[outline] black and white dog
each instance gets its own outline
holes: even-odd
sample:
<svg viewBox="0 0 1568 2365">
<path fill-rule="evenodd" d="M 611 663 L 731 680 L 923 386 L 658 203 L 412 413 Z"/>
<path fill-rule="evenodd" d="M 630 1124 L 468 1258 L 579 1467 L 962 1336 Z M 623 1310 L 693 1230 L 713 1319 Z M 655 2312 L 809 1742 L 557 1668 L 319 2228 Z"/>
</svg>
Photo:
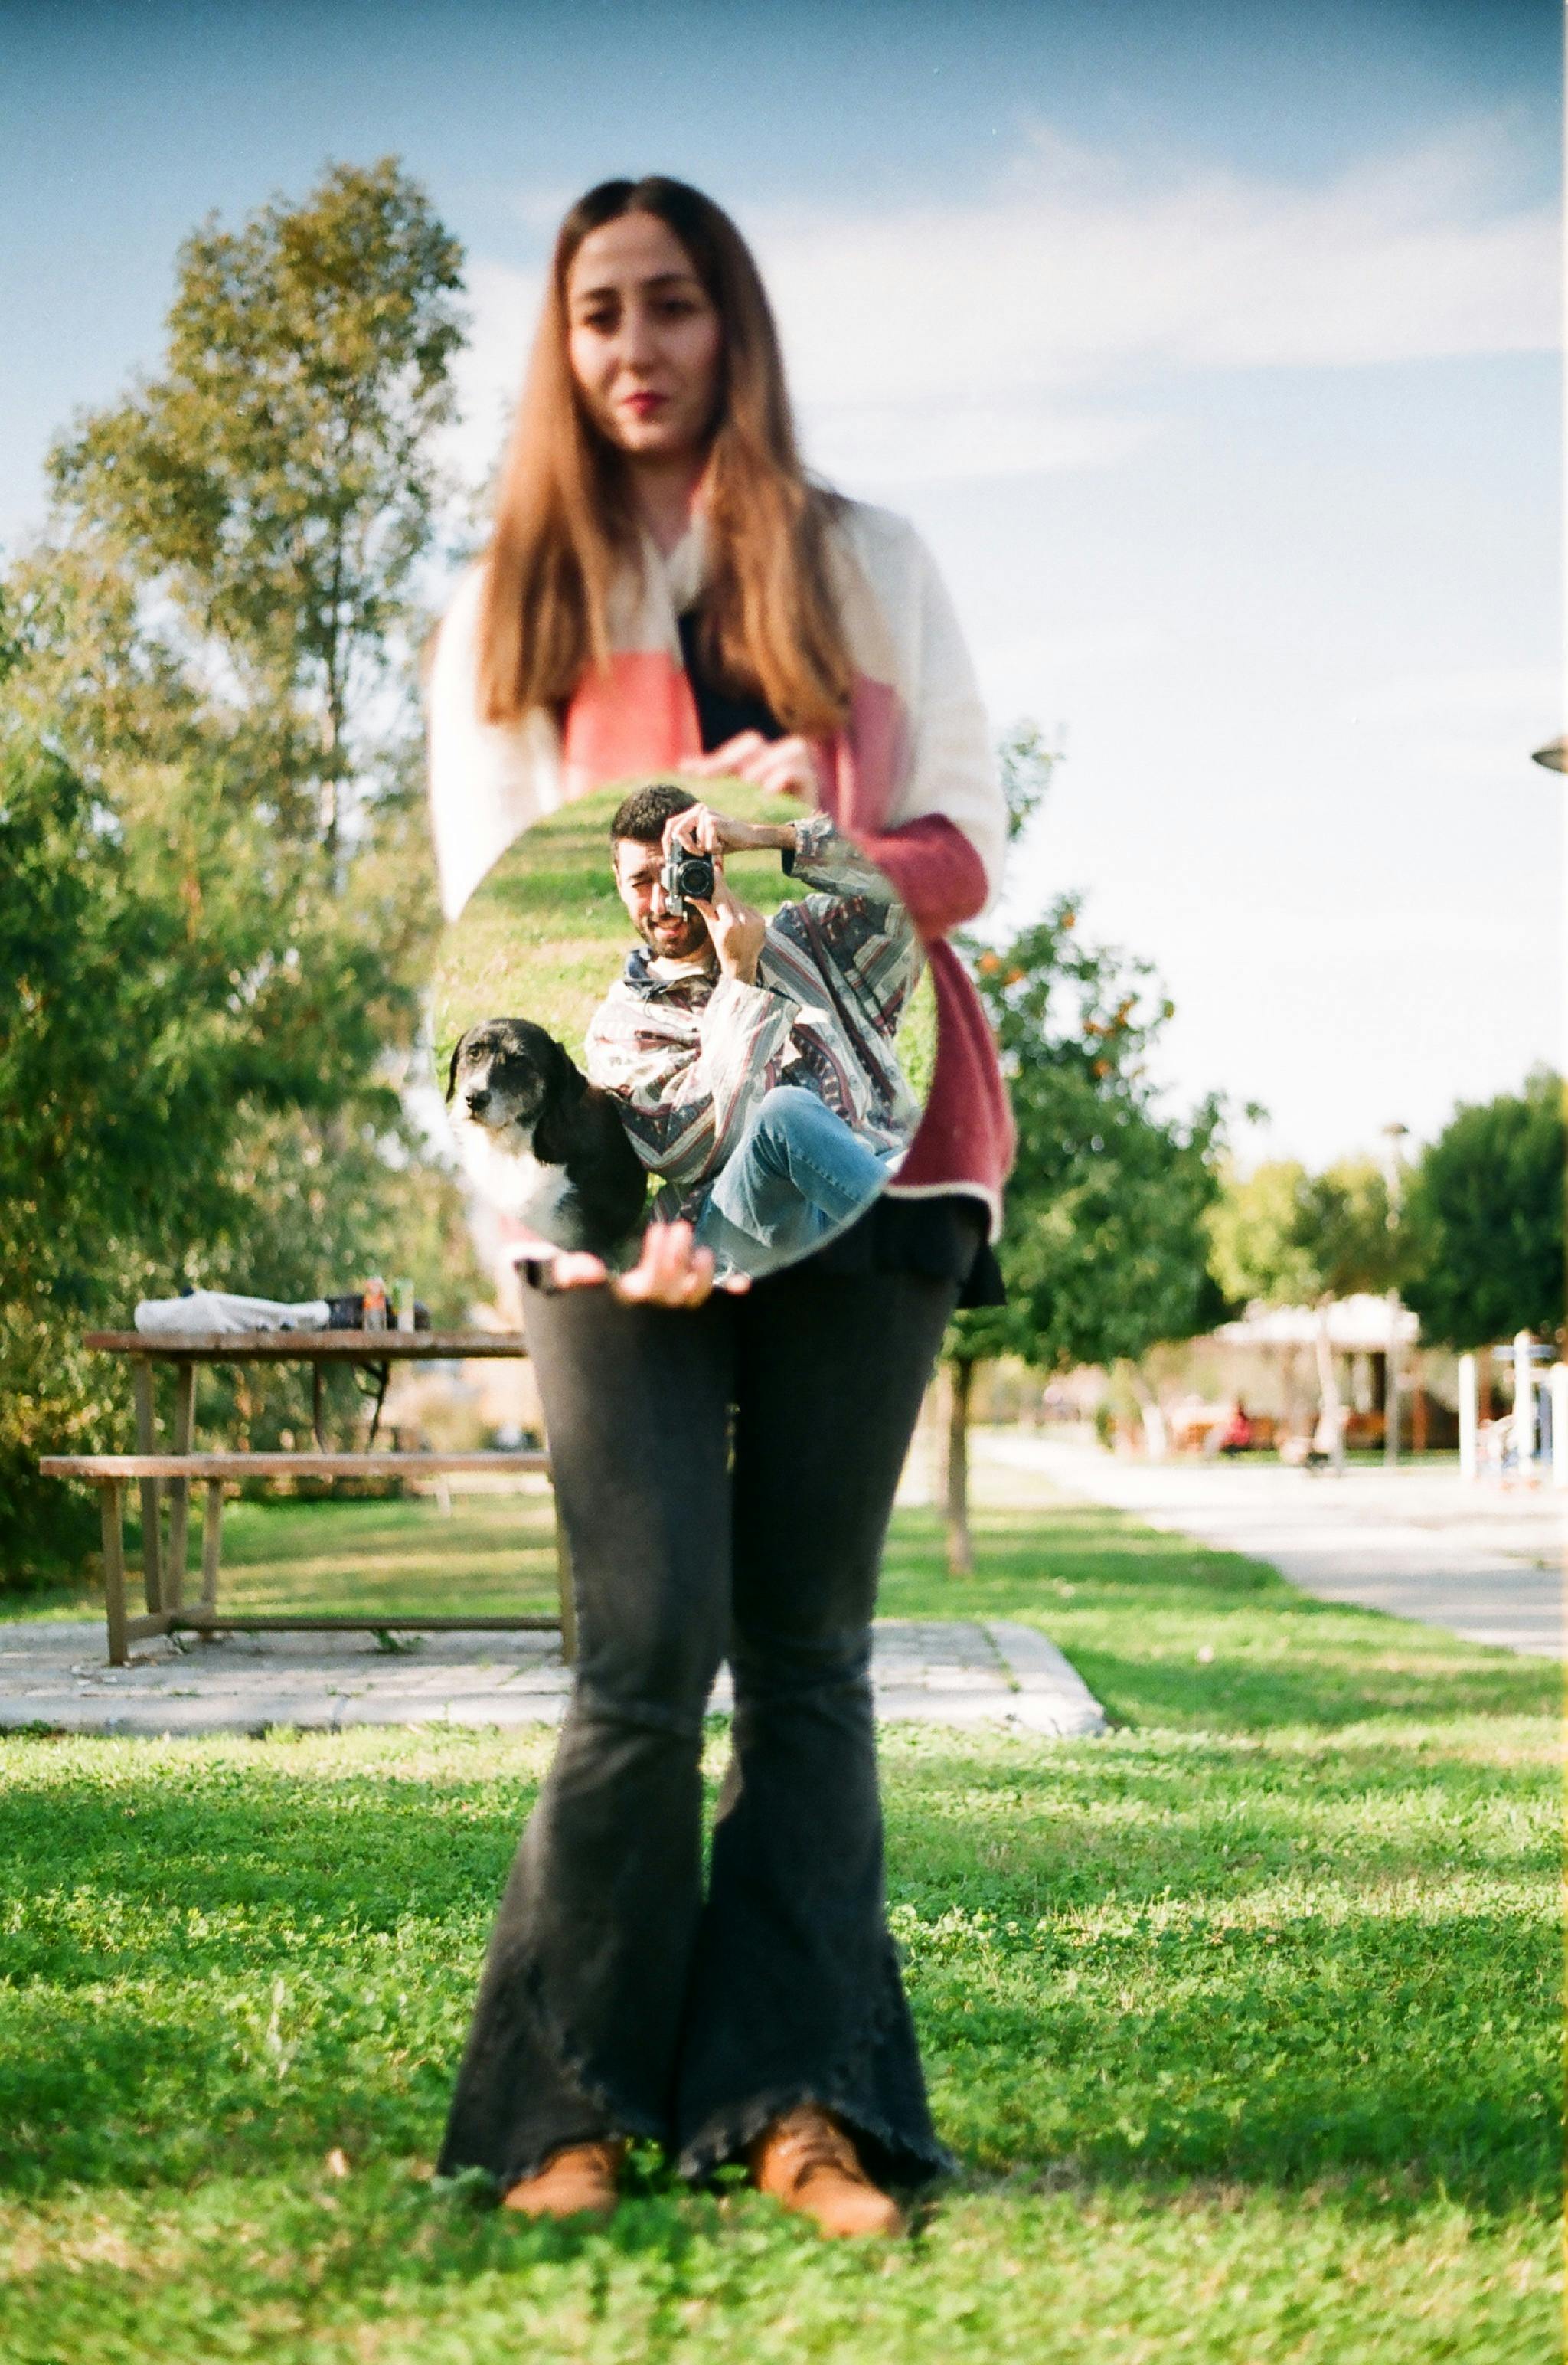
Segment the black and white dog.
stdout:
<svg viewBox="0 0 1568 2365">
<path fill-rule="evenodd" d="M 464 1165 L 481 1196 L 557 1246 L 608 1256 L 635 1230 L 645 1198 L 645 1172 L 625 1133 L 612 1094 L 590 1085 L 562 1046 L 542 1028 L 527 1020 L 495 1017 L 467 1030 L 452 1054 L 446 1098 Z"/>
</svg>

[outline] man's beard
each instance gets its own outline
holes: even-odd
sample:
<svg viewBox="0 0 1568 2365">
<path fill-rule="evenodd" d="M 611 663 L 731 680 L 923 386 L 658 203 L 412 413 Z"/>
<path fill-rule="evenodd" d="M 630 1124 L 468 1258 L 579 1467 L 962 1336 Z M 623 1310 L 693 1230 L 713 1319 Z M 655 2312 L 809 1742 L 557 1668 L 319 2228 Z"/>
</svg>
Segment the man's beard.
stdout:
<svg viewBox="0 0 1568 2365">
<path fill-rule="evenodd" d="M 655 923 L 651 916 L 638 923 L 640 932 L 653 954 L 657 958 L 682 960 L 691 959 L 710 949 L 711 940 L 706 922 L 699 913 L 689 911 L 685 920 L 672 925 Z"/>
</svg>

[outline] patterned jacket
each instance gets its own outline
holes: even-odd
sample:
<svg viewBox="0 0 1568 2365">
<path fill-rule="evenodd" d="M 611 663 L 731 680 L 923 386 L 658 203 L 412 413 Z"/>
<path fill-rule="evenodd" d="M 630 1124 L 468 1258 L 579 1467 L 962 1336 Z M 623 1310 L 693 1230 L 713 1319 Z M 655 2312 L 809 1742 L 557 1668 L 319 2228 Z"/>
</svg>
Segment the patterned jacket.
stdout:
<svg viewBox="0 0 1568 2365">
<path fill-rule="evenodd" d="M 817 813 L 797 824 L 797 850 L 784 863 L 810 891 L 769 919 L 754 985 L 710 972 L 659 979 L 640 946 L 593 1017 L 585 1046 L 589 1081 L 618 1094 L 630 1138 L 647 1169 L 666 1181 L 653 1212 L 661 1219 L 692 1215 L 705 1189 L 725 1164 L 763 1093 L 780 1082 L 810 1088 L 875 1150 L 904 1150 L 919 1120 L 920 1107 L 898 1062 L 893 1038 L 923 961 L 915 928 L 886 877 Z"/>
</svg>

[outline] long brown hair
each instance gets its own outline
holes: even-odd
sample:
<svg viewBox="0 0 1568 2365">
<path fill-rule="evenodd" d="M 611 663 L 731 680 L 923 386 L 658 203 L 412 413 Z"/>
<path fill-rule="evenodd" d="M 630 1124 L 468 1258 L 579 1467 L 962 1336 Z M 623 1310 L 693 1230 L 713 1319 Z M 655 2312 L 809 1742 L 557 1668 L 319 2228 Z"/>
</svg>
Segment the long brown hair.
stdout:
<svg viewBox="0 0 1568 2365">
<path fill-rule="evenodd" d="M 568 700 L 589 666 L 607 667 L 610 655 L 608 606 L 617 575 L 637 563 L 639 545 L 623 458 L 591 421 L 576 386 L 567 349 L 566 279 L 578 248 L 593 230 L 633 211 L 655 215 L 679 240 L 719 316 L 722 340 L 718 413 L 702 480 L 710 573 L 701 608 L 705 656 L 730 689 L 761 694 L 784 727 L 815 736 L 831 733 L 847 714 L 851 669 L 830 577 L 826 539 L 835 497 L 808 482 L 798 453 L 775 324 L 752 254 L 732 220 L 707 197 L 681 182 L 654 176 L 605 182 L 588 192 L 565 217 L 554 245 L 550 284 L 500 482 L 484 583 L 479 637 L 479 704 L 486 720 L 503 723 Z"/>
</svg>

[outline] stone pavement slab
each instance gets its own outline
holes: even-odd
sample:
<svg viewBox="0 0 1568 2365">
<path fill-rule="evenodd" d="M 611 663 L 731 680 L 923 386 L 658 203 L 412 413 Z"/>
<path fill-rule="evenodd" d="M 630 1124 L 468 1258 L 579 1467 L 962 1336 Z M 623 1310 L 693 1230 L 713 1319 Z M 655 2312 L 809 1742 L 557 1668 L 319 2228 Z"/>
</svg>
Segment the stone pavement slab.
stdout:
<svg viewBox="0 0 1568 2365">
<path fill-rule="evenodd" d="M 138 1645 L 127 1668 L 107 1666 L 102 1621 L 18 1620 L 0 1623 L 0 1731 L 28 1727 L 111 1734 L 256 1732 L 278 1726 L 336 1730 L 357 1724 L 506 1726 L 558 1723 L 571 1686 L 556 1636 L 529 1632 L 399 1634 L 389 1651 L 371 1634 L 261 1634 L 168 1638 Z M 1009 1622 L 883 1620 L 874 1630 L 873 1681 L 879 1719 L 964 1727 L 989 1725 L 1066 1737 L 1103 1732 L 1103 1712 L 1065 1658 L 1043 1634 Z M 733 1698 L 725 1669 L 710 1703 L 712 1712 L 728 1713 Z"/>
<path fill-rule="evenodd" d="M 1341 1475 L 1294 1469 L 1269 1461 L 1149 1463 L 1033 1432 L 993 1430 L 976 1437 L 975 1458 L 988 1471 L 1033 1472 L 1074 1495 L 1128 1511 L 1150 1526 L 1268 1563 L 1315 1597 L 1353 1603 L 1446 1628 L 1470 1640 L 1533 1655 L 1563 1656 L 1564 1496 L 1542 1489 L 1512 1491 L 1461 1480 L 1456 1465 L 1403 1464 L 1394 1470 L 1354 1464 Z"/>
</svg>

